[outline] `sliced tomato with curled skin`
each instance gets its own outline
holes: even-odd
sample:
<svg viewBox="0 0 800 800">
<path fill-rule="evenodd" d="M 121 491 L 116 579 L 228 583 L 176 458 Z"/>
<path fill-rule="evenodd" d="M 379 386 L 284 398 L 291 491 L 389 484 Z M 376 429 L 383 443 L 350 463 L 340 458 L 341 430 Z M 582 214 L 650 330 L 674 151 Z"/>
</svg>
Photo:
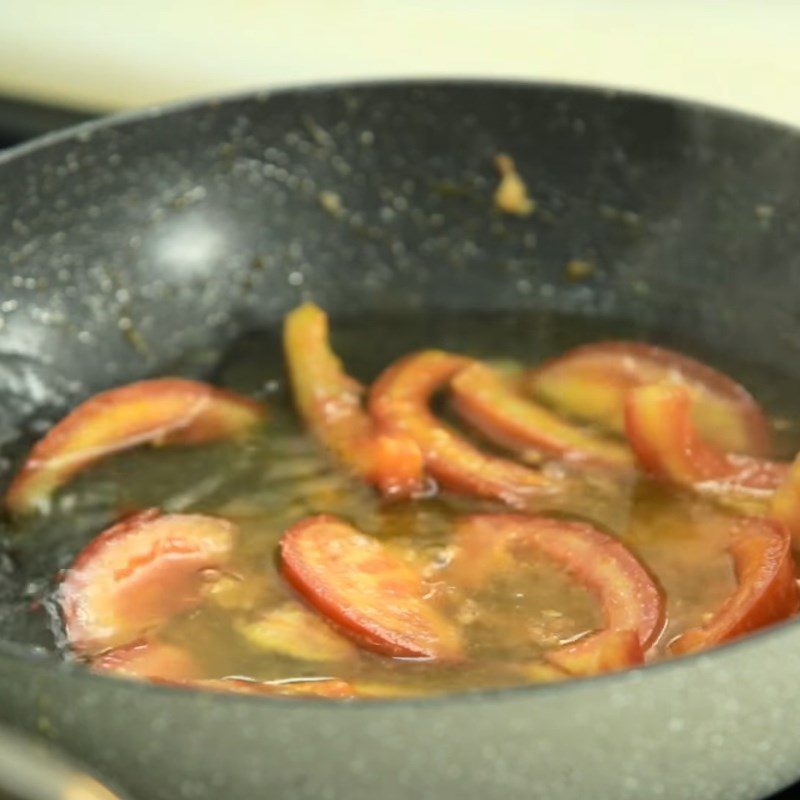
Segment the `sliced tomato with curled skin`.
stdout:
<svg viewBox="0 0 800 800">
<path fill-rule="evenodd" d="M 743 517 L 734 522 L 734 538 L 729 550 L 733 558 L 737 576 L 737 587 L 706 625 L 686 631 L 669 645 L 673 654 L 683 654 L 706 649 L 783 620 L 796 614 L 800 608 L 800 600 L 790 546 L 790 535 L 782 524 L 768 519 Z"/>
<path fill-rule="evenodd" d="M 585 637 L 576 642 L 555 649 L 546 655 L 547 661 L 573 676 L 592 676 L 634 667 L 644 664 L 644 653 L 636 632 L 628 630 L 604 630 Z"/>
<path fill-rule="evenodd" d="M 265 405 L 243 395 L 217 387 L 209 386 L 210 394 L 210 401 L 194 422 L 190 425 L 179 427 L 165 438 L 163 443 L 167 445 L 193 445 L 237 437 L 249 431 L 266 417 L 267 411 Z"/>
<path fill-rule="evenodd" d="M 146 640 L 105 652 L 91 660 L 92 671 L 121 675 L 127 677 L 181 681 L 196 679 L 199 675 L 199 671 L 191 655 L 180 647 L 157 640 Z"/>
<path fill-rule="evenodd" d="M 82 469 L 111 454 L 145 444 L 191 444 L 235 436 L 255 426 L 265 415 L 264 407 L 248 398 L 195 381 L 176 378 L 162 378 L 138 382 L 99 393 L 81 404 L 58 423 L 35 445 L 5 496 L 5 507 L 14 514 L 24 514 L 47 508 L 52 494 Z"/>
<path fill-rule="evenodd" d="M 694 401 L 692 416 L 696 426 L 710 444 L 724 451 L 756 456 L 768 456 L 770 452 L 769 426 L 759 405 L 741 385 L 725 375 L 702 363 L 679 353 L 644 343 L 620 341 L 609 341 L 580 346 L 528 372 L 524 379 L 525 386 L 532 394 L 558 409 L 578 418 L 596 422 L 617 433 L 624 432 L 624 403 L 628 392 L 637 387 L 665 382 L 687 387 Z"/>
<path fill-rule="evenodd" d="M 59 588 L 58 599 L 65 622 L 68 641 L 76 652 L 91 654 L 132 642 L 146 632 L 156 628 L 172 615 L 192 607 L 201 601 L 209 584 L 209 577 L 226 565 L 232 547 L 234 528 L 229 522 L 215 517 L 189 514 L 161 515 L 158 510 L 152 509 L 128 518 L 106 530 L 91 541 L 76 559 Z"/>
<path fill-rule="evenodd" d="M 553 518 L 515 514 L 478 514 L 460 518 L 455 534 L 462 548 L 472 536 L 488 544 L 492 535 L 503 542 L 514 558 L 524 558 L 526 551 L 533 550 L 555 562 L 593 595 L 599 601 L 604 623 L 604 631 L 634 631 L 638 636 L 641 649 L 645 650 L 656 641 L 664 625 L 665 609 L 663 594 L 646 569 L 632 553 L 618 540 L 599 531 L 589 524 Z"/>
<path fill-rule="evenodd" d="M 768 495 L 784 481 L 788 473 L 788 464 L 747 456 L 736 455 L 718 450 L 703 440 L 696 428 L 691 415 L 692 395 L 687 387 L 662 384 L 637 388 L 630 391 L 625 402 L 625 421 L 627 438 L 640 464 L 653 475 L 676 484 L 712 493 L 741 493 L 755 496 Z"/>
<path fill-rule="evenodd" d="M 452 378 L 471 363 L 469 359 L 437 350 L 428 350 L 407 356 L 388 368 L 373 385 L 370 394 L 369 407 L 372 415 L 382 429 L 390 433 L 410 436 L 420 446 L 428 471 L 442 486 L 454 492 L 497 500 L 518 508 L 524 508 L 532 500 L 553 494 L 560 488 L 560 482 L 541 473 L 510 461 L 483 453 L 434 416 L 429 407 L 430 400 L 437 391 L 446 387 Z"/>
<path fill-rule="evenodd" d="M 320 515 L 300 521 L 285 532 L 280 543 L 282 574 L 307 603 L 357 645 L 386 656 L 447 661 L 459 660 L 463 654 L 457 630 L 424 599 L 424 587 L 419 573 L 375 539 L 365 535 L 346 523 L 332 516 Z"/>
<path fill-rule="evenodd" d="M 328 321 L 326 314 L 314 304 L 306 303 L 287 315 L 284 324 L 284 346 L 296 406 L 314 435 L 337 459 L 377 488 L 385 496 L 391 498 L 411 497 L 424 493 L 426 485 L 422 455 L 416 443 L 406 435 L 379 432 L 362 405 L 364 390 L 360 384 L 344 372 L 341 362 L 331 349 L 329 342 Z"/>
<path fill-rule="evenodd" d="M 475 363 L 456 374 L 451 383 L 455 410 L 468 423 L 497 444 L 518 451 L 534 449 L 572 462 L 624 469 L 633 467 L 633 458 L 628 448 L 623 444 L 588 433 L 524 396 L 513 388 L 510 382 L 485 364 Z"/>
<path fill-rule="evenodd" d="M 800 456 L 797 456 L 791 466 L 785 479 L 778 487 L 771 500 L 769 512 L 769 516 L 786 526 L 792 537 L 794 550 L 800 551 Z"/>
</svg>

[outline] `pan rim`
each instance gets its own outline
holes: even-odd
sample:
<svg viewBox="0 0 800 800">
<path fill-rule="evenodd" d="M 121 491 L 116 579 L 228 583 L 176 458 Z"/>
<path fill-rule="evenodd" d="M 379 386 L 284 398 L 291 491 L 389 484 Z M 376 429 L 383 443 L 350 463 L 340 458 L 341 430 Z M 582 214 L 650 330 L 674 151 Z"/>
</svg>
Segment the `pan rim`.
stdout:
<svg viewBox="0 0 800 800">
<path fill-rule="evenodd" d="M 59 130 L 41 135 L 0 152 L 0 168 L 11 162 L 73 139 L 84 143 L 89 141 L 95 132 L 182 113 L 243 102 L 268 103 L 272 98 L 296 95 L 354 92 L 367 90 L 458 89 L 530 90 L 541 92 L 555 92 L 662 104 L 697 113 L 704 113 L 769 129 L 785 134 L 800 136 L 800 126 L 719 104 L 701 102 L 687 97 L 618 87 L 602 84 L 588 84 L 566 81 L 540 81 L 521 78 L 486 78 L 476 77 L 454 78 L 398 78 L 345 81 L 322 81 L 296 84 L 286 83 L 263 89 L 252 88 L 244 90 L 197 96 L 188 99 L 146 106 L 137 109 L 115 112 Z"/>
</svg>

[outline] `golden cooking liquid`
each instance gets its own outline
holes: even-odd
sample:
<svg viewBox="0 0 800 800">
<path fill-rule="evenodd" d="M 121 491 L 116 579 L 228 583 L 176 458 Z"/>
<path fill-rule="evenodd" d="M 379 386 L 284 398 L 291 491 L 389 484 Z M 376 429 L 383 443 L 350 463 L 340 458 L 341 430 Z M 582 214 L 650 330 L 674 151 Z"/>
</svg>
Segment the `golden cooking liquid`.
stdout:
<svg viewBox="0 0 800 800">
<path fill-rule="evenodd" d="M 167 512 L 196 512 L 220 515 L 235 523 L 238 531 L 232 565 L 223 577 L 214 576 L 204 604 L 167 622 L 157 638 L 186 649 L 207 679 L 234 676 L 263 680 L 336 677 L 381 693 L 408 696 L 517 685 L 537 680 L 533 666 L 546 650 L 571 641 L 602 625 L 596 600 L 547 559 L 528 559 L 509 573 L 496 576 L 478 591 L 466 592 L 446 580 L 454 517 L 474 511 L 503 511 L 500 505 L 447 494 L 411 502 L 383 503 L 374 491 L 343 472 L 303 429 L 291 406 L 274 337 L 253 336 L 219 369 L 217 380 L 228 387 L 266 396 L 271 415 L 263 430 L 246 441 L 189 448 L 142 449 L 121 454 L 89 470 L 61 493 L 58 513 L 106 504 L 123 511 L 156 506 Z M 409 660 L 397 660 L 354 649 L 340 660 L 322 661 L 276 653 L 242 633 L 268 611 L 299 600 L 278 574 L 277 549 L 281 533 L 298 520 L 318 512 L 338 515 L 365 533 L 380 539 L 423 570 L 430 600 L 458 625 L 466 643 L 468 663 L 455 666 Z M 702 624 L 736 587 L 732 563 L 725 550 L 730 541 L 724 520 L 730 512 L 706 500 L 661 486 L 641 476 L 620 483 L 599 472 L 588 477 L 586 490 L 540 509 L 585 519 L 619 538 L 641 559 L 662 586 L 667 598 L 667 625 L 649 659 L 665 659 L 667 643 L 686 628 Z M 353 320 L 343 354 L 347 367 L 368 380 L 399 354 L 416 347 L 461 344 L 460 352 L 498 359 L 520 355 L 520 330 L 509 324 L 499 330 L 488 345 L 469 347 L 483 341 L 480 330 L 469 340 L 467 319 L 450 329 L 451 342 L 440 334 L 427 341 L 425 325 L 416 334 L 368 357 L 358 358 L 367 341 L 380 342 L 374 327 L 389 324 L 373 321 L 363 329 Z M 796 431 L 784 432 L 783 450 L 793 447 Z M 550 349 L 559 349 L 557 336 L 550 336 Z"/>
</svg>

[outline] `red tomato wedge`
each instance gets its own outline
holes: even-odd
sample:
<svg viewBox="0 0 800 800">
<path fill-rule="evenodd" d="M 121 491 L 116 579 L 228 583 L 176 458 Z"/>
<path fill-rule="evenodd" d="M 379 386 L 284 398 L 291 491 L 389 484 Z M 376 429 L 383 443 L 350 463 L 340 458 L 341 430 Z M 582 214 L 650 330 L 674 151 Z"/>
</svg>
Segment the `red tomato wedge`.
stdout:
<svg viewBox="0 0 800 800">
<path fill-rule="evenodd" d="M 359 646 L 387 656 L 436 660 L 459 660 L 463 650 L 457 632 L 425 599 L 421 576 L 404 561 L 390 552 L 377 540 L 363 534 L 344 522 L 332 516 L 320 515 L 300 521 L 285 532 L 280 543 L 282 574 L 307 603 Z"/>
<path fill-rule="evenodd" d="M 574 676 L 591 676 L 620 670 L 643 664 L 644 660 L 643 650 L 636 632 L 627 630 L 606 630 L 585 637 L 574 643 L 562 646 L 546 654 L 547 661 Z"/>
<path fill-rule="evenodd" d="M 530 500 L 554 493 L 560 484 L 541 473 L 507 460 L 486 454 L 478 450 L 432 414 L 428 404 L 434 393 L 445 387 L 454 376 L 472 363 L 468 359 L 436 350 L 428 350 L 407 356 L 390 367 L 380 376 L 371 389 L 369 405 L 373 417 L 388 433 L 409 435 L 420 447 L 428 470 L 442 486 L 452 491 L 501 501 L 511 506 L 524 508 Z"/>
<path fill-rule="evenodd" d="M 423 458 L 418 445 L 405 434 L 384 434 L 378 430 L 362 406 L 364 388 L 344 372 L 341 362 L 330 348 L 327 315 L 315 305 L 308 303 L 297 308 L 286 317 L 284 325 L 284 347 L 296 405 L 314 435 L 337 459 L 377 488 L 385 496 L 392 498 L 409 497 L 423 493 L 426 487 Z"/>
<path fill-rule="evenodd" d="M 771 499 L 770 516 L 785 525 L 792 537 L 794 549 L 800 551 L 800 455 L 793 462 L 785 479 L 780 485 Z"/>
<path fill-rule="evenodd" d="M 682 654 L 702 650 L 739 637 L 747 633 L 770 625 L 796 614 L 800 608 L 800 601 L 790 548 L 790 536 L 784 526 L 777 522 L 761 518 L 742 517 L 735 522 L 734 539 L 729 549 L 733 558 L 737 575 L 738 587 L 726 600 L 708 624 L 685 632 L 670 644 L 671 653 Z"/>
<path fill-rule="evenodd" d="M 625 445 L 586 432 L 543 407 L 521 395 L 508 380 L 485 364 L 475 363 L 456 374 L 451 383 L 456 412 L 467 422 L 495 443 L 517 451 L 533 449 L 574 462 L 619 468 L 632 468 L 633 457 Z"/>
<path fill-rule="evenodd" d="M 543 364 L 526 375 L 525 386 L 537 397 L 562 411 L 581 419 L 593 421 L 619 433 L 624 431 L 623 407 L 627 393 L 637 387 L 665 382 L 685 386 L 694 400 L 693 419 L 699 430 L 710 444 L 724 451 L 759 456 L 769 455 L 770 447 L 769 427 L 758 404 L 744 388 L 727 376 L 700 362 L 675 352 L 647 344 L 621 341 L 608 341 L 581 346 Z"/>
<path fill-rule="evenodd" d="M 184 650 L 174 645 L 156 640 L 139 642 L 109 651 L 92 660 L 91 667 L 96 672 L 109 672 L 130 677 L 180 681 L 191 680 L 197 677 L 198 669 L 191 656 Z"/>
<path fill-rule="evenodd" d="M 77 407 L 49 431 L 33 448 L 5 496 L 5 505 L 12 513 L 23 514 L 47 508 L 52 493 L 66 483 L 79 471 L 110 454 L 145 444 L 186 444 L 199 443 L 237 435 L 257 424 L 264 417 L 264 408 L 250 399 L 194 381 L 175 378 L 161 378 L 134 383 L 97 394 Z"/>
<path fill-rule="evenodd" d="M 757 495 L 772 492 L 786 479 L 789 465 L 758 458 L 731 454 L 718 450 L 702 439 L 694 424 L 691 413 L 692 395 L 685 386 L 662 384 L 631 389 L 625 402 L 625 421 L 627 437 L 641 465 L 653 475 L 677 484 L 716 493 L 736 492 Z"/>
<path fill-rule="evenodd" d="M 467 548 L 473 558 L 479 550 L 480 544 L 469 550 L 471 539 L 489 546 L 492 560 L 499 558 L 491 539 L 503 541 L 507 551 L 517 558 L 524 557 L 526 551 L 532 549 L 552 560 L 593 594 L 601 606 L 605 631 L 632 631 L 636 633 L 641 649 L 645 650 L 655 642 L 663 627 L 665 610 L 662 592 L 639 560 L 618 540 L 599 531 L 589 524 L 553 518 L 515 514 L 478 514 L 460 518 L 456 531 L 457 548 Z M 453 559 L 454 565 L 459 556 L 457 551 Z"/>
<path fill-rule="evenodd" d="M 187 514 L 161 515 L 159 511 L 152 509 L 123 520 L 93 539 L 76 559 L 60 587 L 58 596 L 70 645 L 78 652 L 90 654 L 131 642 L 164 622 L 167 618 L 200 602 L 208 585 L 209 571 L 218 570 L 225 565 L 232 547 L 234 528 L 229 522 L 218 518 Z"/>
</svg>

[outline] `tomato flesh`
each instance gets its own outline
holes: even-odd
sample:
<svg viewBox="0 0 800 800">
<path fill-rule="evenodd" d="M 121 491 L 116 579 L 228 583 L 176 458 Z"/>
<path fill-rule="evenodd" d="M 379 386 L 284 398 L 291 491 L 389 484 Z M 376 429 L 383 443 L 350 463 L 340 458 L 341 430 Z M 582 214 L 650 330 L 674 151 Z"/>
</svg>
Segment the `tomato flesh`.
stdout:
<svg viewBox="0 0 800 800">
<path fill-rule="evenodd" d="M 4 502 L 7 510 L 19 515 L 47 509 L 52 494 L 82 469 L 111 454 L 145 444 L 194 444 L 237 435 L 256 425 L 264 417 L 264 408 L 250 399 L 194 381 L 175 378 L 162 378 L 138 382 L 97 394 L 76 408 L 49 431 L 34 447 L 5 495 Z"/>
<path fill-rule="evenodd" d="M 664 625 L 665 609 L 662 592 L 640 562 L 620 542 L 585 523 L 516 514 L 481 514 L 462 518 L 456 530 L 456 552 L 448 575 L 454 580 L 466 579 L 466 586 L 473 588 L 489 577 L 494 569 L 508 569 L 508 561 L 524 557 L 527 551 L 534 550 L 555 562 L 597 598 L 603 615 L 604 629 L 573 644 L 563 646 L 549 653 L 548 661 L 569 673 L 586 675 L 641 663 L 644 651 L 655 642 Z"/>
<path fill-rule="evenodd" d="M 526 551 L 534 550 L 555 562 L 596 597 L 600 604 L 606 628 L 621 631 L 632 630 L 636 632 L 644 650 L 653 644 L 661 631 L 664 621 L 664 602 L 661 590 L 636 557 L 618 540 L 601 532 L 589 524 L 547 517 L 516 514 L 477 514 L 461 518 L 457 526 L 457 540 L 462 548 L 472 538 L 488 543 L 493 539 L 503 542 L 505 550 L 516 558 L 524 557 Z M 496 551 L 490 558 L 498 559 Z"/>
<path fill-rule="evenodd" d="M 794 550 L 800 550 L 800 455 L 794 460 L 784 481 L 778 487 L 771 500 L 770 509 L 770 516 L 785 525 L 792 537 Z"/>
<path fill-rule="evenodd" d="M 702 435 L 712 445 L 724 451 L 766 457 L 770 450 L 769 427 L 759 405 L 743 387 L 727 376 L 700 362 L 676 352 L 644 343 L 620 341 L 607 341 L 580 346 L 529 371 L 525 379 L 528 390 L 544 401 L 575 417 L 593 421 L 619 433 L 624 431 L 624 403 L 629 390 L 646 385 L 668 383 L 686 387 L 694 400 L 693 419 Z"/>
<path fill-rule="evenodd" d="M 435 350 L 418 352 L 400 360 L 386 370 L 373 385 L 368 407 L 381 428 L 391 433 L 410 436 L 420 447 L 428 471 L 444 487 L 454 492 L 497 500 L 515 507 L 524 508 L 531 500 L 554 494 L 561 482 L 514 462 L 483 453 L 434 416 L 428 405 L 434 393 L 445 387 L 454 376 L 471 363 L 467 358 Z"/>
<path fill-rule="evenodd" d="M 148 510 L 120 522 L 93 539 L 72 565 L 59 589 L 58 598 L 64 618 L 68 640 L 75 651 L 90 654 L 131 642 L 145 632 L 156 628 L 171 616 L 200 602 L 209 583 L 208 576 L 224 566 L 231 551 L 234 529 L 230 523 L 218 518 L 187 514 L 162 515 L 156 510 Z"/>
<path fill-rule="evenodd" d="M 457 631 L 425 599 L 421 576 L 405 562 L 393 554 L 377 540 L 367 536 L 335 517 L 322 515 L 303 520 L 285 531 L 280 544 L 282 574 L 307 603 L 359 646 L 387 656 L 436 660 L 458 660 L 463 653 Z"/>
<path fill-rule="evenodd" d="M 611 467 L 631 468 L 633 464 L 632 456 L 625 445 L 587 433 L 514 390 L 508 381 L 485 364 L 475 363 L 455 375 L 451 383 L 456 411 L 466 421 L 494 442 L 517 451 L 534 449 L 572 462 Z"/>
<path fill-rule="evenodd" d="M 548 653 L 546 657 L 548 661 L 573 676 L 591 676 L 620 670 L 643 664 L 644 660 L 643 650 L 636 632 L 627 630 L 606 630 L 585 637 L 575 643 L 562 646 Z"/>
<path fill-rule="evenodd" d="M 327 316 L 319 307 L 309 303 L 299 307 L 287 316 L 284 325 L 284 345 L 296 406 L 318 440 L 342 463 L 379 489 L 382 494 L 390 498 L 411 497 L 424 492 L 426 486 L 422 455 L 416 443 L 405 434 L 388 434 L 379 432 L 362 406 L 363 387 L 345 372 L 340 361 L 330 347 Z"/>
<path fill-rule="evenodd" d="M 800 601 L 791 553 L 789 533 L 781 523 L 763 518 L 742 517 L 734 523 L 733 541 L 729 549 L 735 564 L 738 586 L 706 625 L 685 632 L 670 644 L 670 651 L 676 654 L 688 653 L 714 646 L 785 619 L 797 613 L 800 608 Z"/>
<path fill-rule="evenodd" d="M 716 493 L 737 492 L 758 495 L 773 492 L 786 478 L 788 466 L 782 463 L 748 456 L 734 455 L 718 450 L 703 439 L 696 428 L 691 415 L 692 395 L 685 386 L 662 384 L 637 388 L 630 391 L 625 402 L 625 418 L 626 434 L 640 464 L 653 475 L 676 484 Z"/>
<path fill-rule="evenodd" d="M 176 646 L 157 640 L 144 640 L 133 644 L 111 650 L 91 660 L 91 666 L 94 671 L 115 674 L 133 678 L 182 681 L 194 679 L 198 673 L 197 666 L 191 656 L 184 650 Z"/>
</svg>

